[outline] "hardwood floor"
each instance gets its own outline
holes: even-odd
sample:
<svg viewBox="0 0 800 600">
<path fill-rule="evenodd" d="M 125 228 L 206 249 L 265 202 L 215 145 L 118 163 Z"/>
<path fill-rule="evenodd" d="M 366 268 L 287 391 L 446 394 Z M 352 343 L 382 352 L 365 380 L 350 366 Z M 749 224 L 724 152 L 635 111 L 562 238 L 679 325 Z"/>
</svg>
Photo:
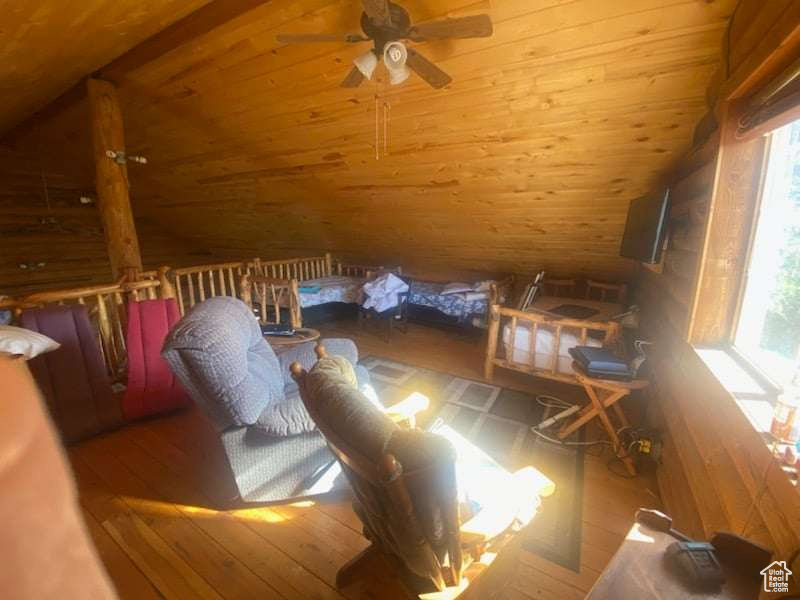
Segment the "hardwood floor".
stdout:
<svg viewBox="0 0 800 600">
<path fill-rule="evenodd" d="M 141 422 L 68 448 L 89 530 L 121 597 L 139 600 L 151 598 L 320 598 L 399 598 L 403 596 L 391 573 L 377 563 L 368 577 L 341 591 L 334 588 L 336 570 L 367 545 L 348 499 L 253 508 L 231 503 L 236 490 L 216 433 L 196 408 L 184 412 Z M 515 577 L 503 594 L 508 599 L 583 597 L 620 544 L 639 506 L 658 507 L 660 503 L 649 478 L 623 479 L 607 471 L 605 457 L 586 457 L 581 572 L 576 573 L 522 550 Z M 482 361 L 482 341 L 465 339 L 428 327 L 411 325 L 407 334 L 397 333 L 389 345 L 373 334 L 358 332 L 353 323 L 343 322 L 324 327 L 324 335 L 356 338 L 361 353 L 378 355 L 479 380 Z M 498 373 L 497 382 L 508 387 L 575 395 L 577 388 L 545 386 L 535 380 L 512 373 Z"/>
</svg>

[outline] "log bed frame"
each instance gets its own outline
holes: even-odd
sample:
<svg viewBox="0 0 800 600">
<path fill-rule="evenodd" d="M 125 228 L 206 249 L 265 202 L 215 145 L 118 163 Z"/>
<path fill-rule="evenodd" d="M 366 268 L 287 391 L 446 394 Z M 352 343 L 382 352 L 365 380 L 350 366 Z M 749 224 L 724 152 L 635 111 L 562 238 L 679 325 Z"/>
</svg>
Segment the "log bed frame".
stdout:
<svg viewBox="0 0 800 600">
<path fill-rule="evenodd" d="M 487 381 L 492 381 L 495 367 L 507 368 L 535 376 L 581 386 L 575 374 L 562 372 L 558 370 L 560 344 L 562 331 L 567 330 L 578 331 L 579 345 L 586 345 L 590 331 L 604 332 L 603 347 L 617 347 L 621 338 L 621 325 L 616 321 L 593 321 L 563 318 L 551 314 L 520 311 L 493 303 L 489 309 L 487 342 L 484 369 L 484 376 Z M 514 361 L 514 345 L 517 329 L 519 324 L 528 324 L 530 333 L 530 345 L 531 365 Z M 535 366 L 538 335 L 544 330 L 553 333 L 553 348 L 548 367 L 544 368 Z M 504 319 L 510 323 L 510 332 L 509 343 L 502 346 L 510 348 L 502 357 L 498 355 L 498 343 L 502 332 L 501 323 Z"/>
<path fill-rule="evenodd" d="M 280 308 L 288 309 L 290 325 L 295 329 L 302 328 L 302 313 L 299 287 L 301 281 L 336 275 L 361 278 L 368 280 L 375 278 L 379 273 L 388 271 L 382 266 L 373 266 L 332 263 L 329 254 L 324 257 L 287 261 L 253 262 L 253 267 L 241 276 L 239 286 L 241 299 L 251 308 L 259 308 L 259 321 L 262 325 L 280 323 Z M 390 271 L 399 275 L 402 270 L 398 267 Z"/>
</svg>

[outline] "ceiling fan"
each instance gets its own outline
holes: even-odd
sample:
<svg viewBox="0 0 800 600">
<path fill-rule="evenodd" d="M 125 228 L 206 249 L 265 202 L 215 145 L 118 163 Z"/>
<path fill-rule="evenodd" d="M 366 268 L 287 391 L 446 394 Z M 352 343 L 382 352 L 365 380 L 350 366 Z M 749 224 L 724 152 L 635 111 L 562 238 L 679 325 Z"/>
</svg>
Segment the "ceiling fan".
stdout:
<svg viewBox="0 0 800 600">
<path fill-rule="evenodd" d="M 342 82 L 341 87 L 351 88 L 358 87 L 366 78 L 370 80 L 381 56 L 389 72 L 390 82 L 394 84 L 402 83 L 410 74 L 409 69 L 415 72 L 430 85 L 438 90 L 452 81 L 451 77 L 413 48 L 407 47 L 401 40 L 420 42 L 445 39 L 487 37 L 492 36 L 493 28 L 489 15 L 484 14 L 455 18 L 449 18 L 413 26 L 407 10 L 388 0 L 361 0 L 364 9 L 360 22 L 362 33 L 336 34 L 318 33 L 282 34 L 277 36 L 277 41 L 287 43 L 339 42 L 354 43 L 373 41 L 373 48 L 355 59 L 353 68 Z"/>
</svg>

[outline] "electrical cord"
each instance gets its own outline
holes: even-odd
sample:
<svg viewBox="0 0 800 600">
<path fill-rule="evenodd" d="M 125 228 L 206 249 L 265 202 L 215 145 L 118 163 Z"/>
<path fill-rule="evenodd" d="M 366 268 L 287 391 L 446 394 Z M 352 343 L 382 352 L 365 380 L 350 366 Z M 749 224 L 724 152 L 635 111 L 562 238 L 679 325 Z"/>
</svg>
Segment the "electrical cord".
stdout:
<svg viewBox="0 0 800 600">
<path fill-rule="evenodd" d="M 588 442 L 569 442 L 548 436 L 538 429 L 538 426 L 532 426 L 530 431 L 549 442 L 566 446 L 584 446 L 611 445 L 610 441 L 600 440 Z M 573 405 L 554 396 L 542 394 L 536 396 L 537 403 L 546 408 L 562 410 L 572 407 Z"/>
<path fill-rule="evenodd" d="M 564 446 L 591 446 L 606 445 L 611 446 L 611 442 L 604 440 L 600 440 L 584 442 L 575 442 L 565 441 L 551 437 L 538 430 L 534 425 L 531 429 L 533 433 L 549 442 Z"/>
<path fill-rule="evenodd" d="M 634 447 L 641 448 L 641 436 L 645 433 L 644 430 L 627 426 L 623 426 L 615 432 L 620 440 L 619 446 L 608 440 L 599 440 L 583 442 L 566 441 L 551 437 L 539 430 L 537 425 L 529 428 L 534 434 L 551 443 L 563 446 L 580 447 L 596 447 L 607 446 L 612 449 L 613 455 L 606 464 L 609 471 L 616 476 L 627 479 L 632 479 L 638 476 L 620 472 L 611 466 L 632 455 Z M 557 397 L 550 395 L 543 394 L 535 396 L 537 403 L 545 408 L 562 410 L 572 407 L 573 405 Z M 593 455 L 598 457 L 602 455 L 602 451 Z"/>
</svg>

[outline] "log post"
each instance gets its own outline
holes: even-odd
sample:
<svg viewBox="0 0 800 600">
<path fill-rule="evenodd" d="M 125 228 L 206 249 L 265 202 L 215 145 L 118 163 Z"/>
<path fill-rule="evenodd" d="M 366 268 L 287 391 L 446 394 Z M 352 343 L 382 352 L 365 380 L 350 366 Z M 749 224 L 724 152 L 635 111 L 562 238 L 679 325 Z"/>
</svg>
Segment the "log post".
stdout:
<svg viewBox="0 0 800 600">
<path fill-rule="evenodd" d="M 500 316 L 499 311 L 501 307 L 497 304 L 489 304 L 487 345 L 484 369 L 484 379 L 491 382 L 493 377 L 494 369 L 494 360 L 496 356 L 500 322 Z M 513 347 L 512 349 L 512 359 L 513 357 Z"/>
<path fill-rule="evenodd" d="M 241 299 L 251 310 L 253 307 L 252 284 L 251 275 L 246 273 L 240 278 L 240 293 Z"/>
<path fill-rule="evenodd" d="M 129 198 L 129 188 L 126 164 L 108 156 L 107 151 L 124 152 L 125 148 L 123 123 L 116 90 L 113 84 L 99 79 L 87 78 L 87 88 L 89 101 L 96 173 L 96 186 L 98 205 L 114 280 L 125 275 L 128 281 L 136 281 L 142 269 L 141 255 Z"/>
<path fill-rule="evenodd" d="M 161 299 L 168 299 L 175 298 L 175 289 L 168 277 L 169 267 L 167 266 L 162 266 L 158 268 L 158 277 L 160 284 Z"/>
<path fill-rule="evenodd" d="M 299 284 L 297 279 L 290 279 L 289 284 L 290 310 L 290 324 L 293 329 L 298 329 L 302 327 L 302 316 L 301 307 L 299 303 Z"/>
</svg>

